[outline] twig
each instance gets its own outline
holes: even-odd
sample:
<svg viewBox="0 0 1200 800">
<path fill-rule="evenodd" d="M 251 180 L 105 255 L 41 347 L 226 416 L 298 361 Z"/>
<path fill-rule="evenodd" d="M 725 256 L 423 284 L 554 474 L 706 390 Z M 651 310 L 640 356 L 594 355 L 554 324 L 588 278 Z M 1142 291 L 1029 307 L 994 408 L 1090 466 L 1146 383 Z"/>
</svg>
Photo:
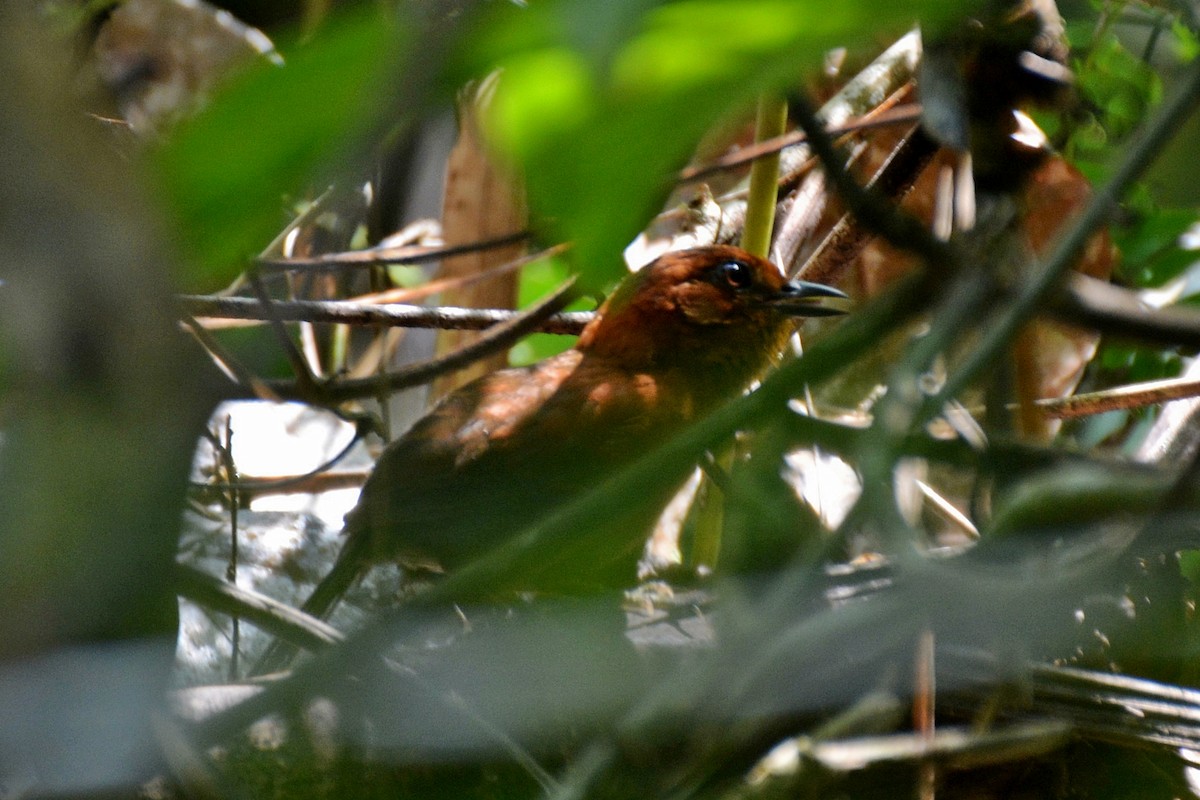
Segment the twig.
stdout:
<svg viewBox="0 0 1200 800">
<path fill-rule="evenodd" d="M 781 205 L 782 216 L 773 247 L 773 253 L 787 275 L 817 282 L 834 282 L 873 236 L 846 213 L 826 233 L 816 251 L 801 265 L 796 264 L 797 256 L 815 234 L 826 208 L 831 201 L 823 174 L 812 171 L 821 162 L 811 155 L 804 163 L 792 169 L 779 180 L 780 191 L 790 195 Z M 909 191 L 937 148 L 927 137 L 914 137 L 911 131 L 904 135 L 867 183 L 868 187 L 875 185 L 896 202 Z M 915 86 L 909 81 L 894 90 L 874 108 L 857 119 L 861 122 L 887 118 L 894 121 L 907 115 L 895 115 L 896 107 L 903 103 L 906 110 L 920 107 L 908 102 L 915 93 Z M 850 145 L 851 155 L 846 168 L 870 151 L 872 144 L 870 140 L 847 133 L 838 137 L 839 146 Z M 831 136 L 839 128 L 830 126 Z M 819 115 L 826 113 L 827 107 L 819 111 Z M 918 143 L 926 145 L 914 150 Z"/>
<path fill-rule="evenodd" d="M 838 156 L 832 139 L 823 129 L 806 97 L 794 101 L 792 107 L 798 123 L 808 134 L 810 148 L 821 162 L 827 176 L 837 189 L 847 207 L 863 226 L 877 233 L 899 248 L 911 251 L 924 258 L 929 266 L 936 269 L 950 260 L 948 246 L 931 235 L 920 221 L 898 208 L 879 193 L 865 189 L 843 168 L 844 160 Z"/>
<path fill-rule="evenodd" d="M 797 130 L 743 147 L 736 152 L 704 164 L 688 167 L 680 171 L 676 181 L 683 183 L 698 181 L 715 173 L 739 167 L 764 156 L 807 142 L 807 133 L 802 130 Z M 873 111 L 839 125 L 829 126 L 825 131 L 831 136 L 836 136 L 919 121 L 922 111 L 920 104 L 914 103 L 878 112 Z"/>
<path fill-rule="evenodd" d="M 509 261 L 472 274 L 429 281 L 413 288 L 393 288 L 353 298 L 354 301 L 369 303 L 407 303 L 452 289 L 464 287 L 500 276 L 526 265 L 563 253 L 570 247 L 564 243 L 513 259 Z"/>
<path fill-rule="evenodd" d="M 363 437 L 370 425 L 364 421 L 357 427 L 354 437 L 337 453 L 329 459 L 306 473 L 286 477 L 266 479 L 257 479 L 239 475 L 222 484 L 202 483 L 191 483 L 192 489 L 229 491 L 241 494 L 259 494 L 272 493 L 278 490 L 289 489 L 306 484 L 319 475 L 325 473 L 345 458 Z M 235 474 L 230 463 L 227 468 L 231 477 Z"/>
<path fill-rule="evenodd" d="M 874 236 L 873 232 L 848 213 L 842 216 L 796 273 L 797 278 L 818 282 L 831 282 L 852 263 Z M 903 139 L 867 183 L 867 189 L 878 192 L 897 202 L 908 193 L 936 151 L 934 143 L 915 128 Z"/>
<path fill-rule="evenodd" d="M 316 381 L 310 370 L 307 362 L 287 332 L 282 320 L 275 311 L 273 302 L 257 270 L 251 269 L 248 275 L 249 282 L 260 303 L 265 318 L 270 325 L 294 372 L 298 389 L 297 397 L 312 397 L 316 388 Z"/>
<path fill-rule="evenodd" d="M 1036 405 L 1045 414 L 1054 418 L 1067 419 L 1158 404 L 1181 399 L 1200 397 L 1200 381 L 1189 378 L 1177 378 L 1131 384 L 1101 391 L 1062 398 L 1050 398 L 1037 401 Z"/>
<path fill-rule="evenodd" d="M 244 618 L 268 633 L 309 649 L 318 648 L 342 641 L 344 637 L 333 627 L 283 603 L 253 591 L 241 588 L 187 565 L 175 564 L 177 590 L 181 596 L 210 609 Z"/>
<path fill-rule="evenodd" d="M 248 495 L 256 496 L 263 495 L 319 494 L 324 492 L 361 487 L 372 471 L 368 468 L 321 472 L 298 476 L 282 475 L 278 476 L 270 475 L 255 476 L 242 474 L 238 489 Z M 221 485 L 213 485 L 209 488 L 220 489 Z"/>
<path fill-rule="evenodd" d="M 190 314 L 184 314 L 182 321 L 197 341 L 226 376 L 248 388 L 255 398 L 270 401 L 277 401 L 280 399 L 268 389 L 261 379 L 254 375 L 231 354 Z"/>
<path fill-rule="evenodd" d="M 1048 311 L 1056 318 L 1073 324 L 1090 327 L 1108 335 L 1160 344 L 1200 347 L 1200 311 L 1188 307 L 1146 308 L 1135 292 L 1080 274 L 1072 274 L 1065 291 L 1050 298 Z"/>
<path fill-rule="evenodd" d="M 310 258 L 260 258 L 257 263 L 264 272 L 272 272 L 308 269 L 354 268 L 376 266 L 386 264 L 418 264 L 458 255 L 503 247 L 524 241 L 531 235 L 527 230 L 503 236 L 459 245 L 434 247 L 428 246 L 405 246 L 400 248 L 384 246 L 359 250 L 326 254 Z"/>
<path fill-rule="evenodd" d="M 225 421 L 225 438 L 219 450 L 229 490 L 230 528 L 230 554 L 225 577 L 229 584 L 236 586 L 237 582 L 240 537 L 239 532 L 239 512 L 242 496 L 236 487 L 239 482 L 238 475 L 232 449 L 233 433 L 232 417 L 227 415 Z M 231 654 L 228 678 L 231 682 L 237 680 L 240 660 L 240 617 L 236 613 L 230 617 L 232 621 Z"/>
<path fill-rule="evenodd" d="M 287 322 L 319 322 L 361 325 L 445 329 L 481 330 L 522 317 L 523 312 L 506 310 L 466 309 L 455 307 L 427 307 L 393 304 L 382 306 L 369 302 L 292 300 L 272 302 L 271 307 L 276 317 Z M 263 321 L 267 318 L 263 303 L 253 298 L 190 295 L 181 297 L 180 301 L 188 313 L 196 317 Z M 576 336 L 593 317 L 592 312 L 565 312 L 550 315 L 539 321 L 534 331 Z"/>
<path fill-rule="evenodd" d="M 535 330 L 548 318 L 558 312 L 575 298 L 575 279 L 571 278 L 538 304 L 485 331 L 476 341 L 444 356 L 417 363 L 400 370 L 363 379 L 345 380 L 325 384 L 319 387 L 317 396 L 320 401 L 333 404 L 376 395 L 381 391 L 389 392 L 426 383 L 436 377 L 460 368 L 492 353 L 510 346 L 524 336 Z M 284 398 L 307 398 L 304 385 L 288 382 L 269 382 L 270 388 Z"/>
</svg>

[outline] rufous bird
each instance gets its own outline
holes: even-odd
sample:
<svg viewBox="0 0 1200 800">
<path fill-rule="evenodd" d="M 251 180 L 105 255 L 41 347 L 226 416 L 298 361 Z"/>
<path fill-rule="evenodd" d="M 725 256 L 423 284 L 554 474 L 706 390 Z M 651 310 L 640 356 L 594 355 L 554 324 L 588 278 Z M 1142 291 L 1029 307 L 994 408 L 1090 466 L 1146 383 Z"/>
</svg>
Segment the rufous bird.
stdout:
<svg viewBox="0 0 1200 800">
<path fill-rule="evenodd" d="M 843 312 L 815 303 L 822 298 L 845 298 L 842 292 L 823 285 L 786 280 L 772 263 L 731 246 L 720 245 L 667 253 L 620 283 L 569 350 L 529 366 L 502 370 L 482 377 L 453 392 L 385 449 L 345 524 L 346 542 L 335 565 L 302 607 L 305 612 L 323 618 L 363 570 L 374 562 L 395 561 L 408 568 L 449 571 L 482 556 L 744 390 L 780 356 L 796 316 L 824 316 Z M 530 582 L 583 583 L 617 565 L 628 565 L 629 580 L 650 524 L 686 476 L 687 466 L 612 513 L 600 552 L 570 549 L 575 532 L 562 531 L 563 544 Z"/>
</svg>

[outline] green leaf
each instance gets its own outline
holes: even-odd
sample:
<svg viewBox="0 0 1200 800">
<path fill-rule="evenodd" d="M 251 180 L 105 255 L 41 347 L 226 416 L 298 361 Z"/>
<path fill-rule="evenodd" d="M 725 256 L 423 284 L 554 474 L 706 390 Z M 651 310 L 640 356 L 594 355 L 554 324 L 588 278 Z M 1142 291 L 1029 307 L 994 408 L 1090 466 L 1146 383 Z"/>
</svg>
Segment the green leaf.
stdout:
<svg viewBox="0 0 1200 800">
<path fill-rule="evenodd" d="M 1119 139 L 1128 135 L 1144 117 L 1149 107 L 1160 101 L 1163 93 L 1161 79 L 1150 67 L 1131 53 L 1115 38 L 1109 37 L 1096 42 L 1088 57 L 1080 64 L 1076 65 L 1078 85 L 1082 94 L 1098 108 L 1101 123 L 1110 137 Z"/>
<path fill-rule="evenodd" d="M 1109 342 L 1102 345 L 1093 364 L 1092 380 L 1098 385 L 1108 386 L 1174 377 L 1180 373 L 1182 366 L 1180 356 L 1172 349 L 1155 349 Z"/>
<path fill-rule="evenodd" d="M 495 8 L 461 52 L 456 74 L 461 78 L 499 68 L 500 77 L 485 125 L 499 153 L 517 165 L 525 176 L 532 215 L 556 237 L 575 242 L 573 253 L 588 287 L 598 287 L 622 273 L 620 251 L 660 207 L 671 186 L 671 173 L 683 164 L 704 131 L 735 108 L 748 107 L 763 89 L 794 89 L 805 74 L 818 66 L 827 48 L 876 41 L 883 30 L 901 33 L 919 19 L 928 25 L 968 12 L 971 5 L 906 1 L 884 4 L 863 0 L 830 4 L 811 0 L 685 0 L 648 7 L 645 0 L 539 2 L 527 9 Z"/>
<path fill-rule="evenodd" d="M 1172 25 L 1172 36 L 1178 58 L 1182 61 L 1188 62 L 1200 55 L 1200 43 L 1195 32 L 1190 29 L 1179 20 L 1173 20 Z"/>
<path fill-rule="evenodd" d="M 182 282 L 191 290 L 210 290 L 226 284 L 246 266 L 247 260 L 271 242 L 287 220 L 285 196 L 304 192 L 317 167 L 378 121 L 383 100 L 390 96 L 383 78 L 395 67 L 404 37 L 400 29 L 376 10 L 359 10 L 332 18 L 315 40 L 293 47 L 282 67 L 263 65 L 240 76 L 215 97 L 203 113 L 181 125 L 151 159 L 170 212 L 174 215 L 179 243 L 191 271 Z"/>
<path fill-rule="evenodd" d="M 1200 584 L 1200 550 L 1183 550 L 1179 554 L 1180 569 L 1185 578 L 1194 585 Z"/>
<path fill-rule="evenodd" d="M 1175 277 L 1200 258 L 1200 253 L 1183 249 L 1179 246 L 1180 238 L 1197 220 L 1196 209 L 1165 209 L 1153 208 L 1152 204 L 1141 212 L 1133 224 L 1113 230 L 1113 237 L 1122 255 L 1120 270 L 1121 277 L 1139 286 L 1158 286 Z"/>
</svg>

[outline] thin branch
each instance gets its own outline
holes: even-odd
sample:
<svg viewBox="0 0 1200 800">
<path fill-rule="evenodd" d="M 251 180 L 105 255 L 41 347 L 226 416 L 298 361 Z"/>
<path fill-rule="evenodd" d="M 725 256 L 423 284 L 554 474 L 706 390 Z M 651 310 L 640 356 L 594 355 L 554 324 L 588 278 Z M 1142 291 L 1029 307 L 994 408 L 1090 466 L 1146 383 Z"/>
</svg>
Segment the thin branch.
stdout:
<svg viewBox="0 0 1200 800">
<path fill-rule="evenodd" d="M 948 245 L 936 239 L 920 221 L 898 208 L 888 199 L 879 193 L 864 188 L 843 168 L 844 160 L 838 154 L 832 139 L 825 131 L 805 97 L 793 102 L 793 111 L 798 123 L 808 134 L 810 148 L 821 162 L 827 176 L 837 189 L 846 206 L 862 225 L 882 236 L 895 246 L 914 252 L 923 258 L 931 268 L 938 268 L 951 259 Z M 918 131 L 914 136 L 923 135 Z"/>
<path fill-rule="evenodd" d="M 237 489 L 249 495 L 271 495 L 316 494 L 343 489 L 360 488 L 372 472 L 367 468 L 346 470 L 328 471 L 298 476 L 286 475 L 243 475 Z M 215 490 L 224 488 L 224 484 L 208 484 L 207 487 Z"/>
<path fill-rule="evenodd" d="M 277 401 L 281 399 L 274 395 L 261 379 L 254 375 L 218 341 L 190 314 L 184 314 L 182 321 L 189 331 L 223 373 L 234 381 L 250 388 L 256 398 L 269 401 Z"/>
<path fill-rule="evenodd" d="M 218 453 L 223 464 L 226 480 L 230 487 L 228 496 L 230 517 L 230 553 L 225 576 L 227 585 L 237 586 L 238 566 L 240 555 L 239 511 L 244 497 L 235 488 L 239 481 L 235 460 L 233 454 L 233 428 L 232 419 L 228 414 L 225 418 L 225 437 L 219 448 Z M 228 676 L 229 681 L 234 681 L 238 678 L 241 646 L 240 625 L 240 615 L 232 614 L 231 655 Z"/>
<path fill-rule="evenodd" d="M 1168 402 L 1174 400 L 1200 397 L 1200 381 L 1190 378 L 1175 378 L 1137 383 L 1105 390 L 1062 398 L 1039 399 L 1036 404 L 1040 411 L 1053 418 L 1066 419 L 1104 413 L 1109 411 L 1130 409 Z"/>
<path fill-rule="evenodd" d="M 522 317 L 519 311 L 449 307 L 425 307 L 395 304 L 381 306 L 370 302 L 294 300 L 272 302 L 271 307 L 278 319 L 289 322 L 319 322 L 358 325 L 445 329 L 481 330 Z M 179 298 L 187 313 L 200 318 L 265 321 L 268 317 L 261 301 L 251 298 L 190 295 Z M 549 315 L 540 321 L 534 331 L 576 336 L 593 317 L 593 312 L 563 312 Z"/>
<path fill-rule="evenodd" d="M 510 346 L 526 335 L 536 330 L 549 318 L 575 299 L 575 279 L 571 278 L 538 304 L 485 331 L 479 339 L 442 357 L 417 363 L 400 370 L 363 379 L 341 380 L 316 387 L 316 397 L 320 402 L 334 404 L 376 395 L 426 383 L 439 376 L 461 368 L 479 359 Z M 311 395 L 305 393 L 306 387 L 292 382 L 270 382 L 269 386 L 283 398 L 311 399 Z"/>
<path fill-rule="evenodd" d="M 311 482 L 313 478 L 327 472 L 343 460 L 362 439 L 371 426 L 364 418 L 357 427 L 355 434 L 345 446 L 325 462 L 302 474 L 276 478 L 253 478 L 240 474 L 236 481 L 232 480 L 217 484 L 202 482 L 191 482 L 191 488 L 202 491 L 207 490 L 233 491 L 238 495 L 252 496 L 258 494 L 280 493 Z M 223 447 L 220 452 L 226 453 Z"/>
<path fill-rule="evenodd" d="M 1073 274 L 1064 292 L 1051 298 L 1048 311 L 1058 320 L 1091 328 L 1108 335 L 1160 344 L 1200 347 L 1200 311 L 1188 307 L 1147 308 L 1135 292 L 1080 274 Z"/>
<path fill-rule="evenodd" d="M 260 258 L 257 263 L 264 272 L 273 272 L 306 269 L 356 268 L 392 264 L 417 264 L 484 250 L 504 247 L 525 241 L 532 236 L 527 230 L 501 236 L 460 245 L 446 246 L 407 246 L 399 247 L 381 246 L 360 250 L 326 254 L 309 258 Z"/>
<path fill-rule="evenodd" d="M 848 268 L 874 237 L 874 233 L 848 212 L 842 216 L 795 274 L 797 278 L 822 283 L 832 282 Z M 867 190 L 880 193 L 898 203 L 911 189 L 936 152 L 936 144 L 915 129 L 905 136 L 867 183 Z"/>
<path fill-rule="evenodd" d="M 695 182 L 719 172 L 743 166 L 763 156 L 805 143 L 809 137 L 804 130 L 797 130 L 743 147 L 736 152 L 704 164 L 688 167 L 680 171 L 677 177 L 679 183 Z M 873 111 L 839 125 L 830 126 L 825 129 L 828 135 L 836 136 L 919 121 L 922 111 L 920 104 L 913 103 L 882 111 Z"/>
<path fill-rule="evenodd" d="M 175 564 L 175 577 L 178 594 L 206 608 L 246 619 L 264 631 L 300 646 L 311 649 L 319 648 L 342 641 L 344 636 L 331 626 L 283 603 L 253 591 L 241 588 L 188 565 Z"/>
<path fill-rule="evenodd" d="M 274 309 L 274 303 L 257 271 L 252 269 L 248 274 L 249 282 L 262 307 L 264 317 L 271 327 L 291 366 L 296 378 L 296 383 L 300 391 L 299 396 L 304 397 L 311 396 L 316 387 L 316 381 L 306 361 L 294 342 L 288 334 L 283 322 Z"/>
<path fill-rule="evenodd" d="M 468 275 L 433 280 L 411 288 L 394 288 L 352 298 L 354 301 L 368 303 L 409 303 L 452 289 L 461 288 L 497 277 L 527 265 L 565 252 L 570 245 L 564 243 L 550 247 Z"/>
</svg>

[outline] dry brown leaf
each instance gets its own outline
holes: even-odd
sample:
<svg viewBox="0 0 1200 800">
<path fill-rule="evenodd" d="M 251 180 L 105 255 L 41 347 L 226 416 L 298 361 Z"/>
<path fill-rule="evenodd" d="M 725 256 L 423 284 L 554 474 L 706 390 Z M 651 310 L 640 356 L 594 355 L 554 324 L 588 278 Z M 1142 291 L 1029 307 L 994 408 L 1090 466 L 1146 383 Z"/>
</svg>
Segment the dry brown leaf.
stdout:
<svg viewBox="0 0 1200 800">
<path fill-rule="evenodd" d="M 1099 336 L 1091 332 L 1052 322 L 1038 320 L 1032 323 L 1018 338 L 1015 349 L 1020 397 L 1029 399 L 1066 397 L 1073 391 L 1096 350 Z M 1020 199 L 1023 210 L 1022 229 L 1032 253 L 1043 255 L 1058 234 L 1091 197 L 1091 187 L 1081 173 L 1059 156 L 1051 156 L 1033 172 Z M 913 258 L 877 238 L 866 247 L 856 263 L 857 292 L 866 297 L 871 296 L 913 268 Z M 926 221 L 931 220 L 934 210 L 938 174 L 951 164 L 952 155 L 942 152 L 930 165 L 901 205 L 905 210 Z M 1115 266 L 1116 254 L 1106 230 L 1094 235 L 1075 269 L 1092 277 L 1107 279 Z M 1029 435 L 1046 436 L 1054 430 L 1039 411 L 1036 416 L 1022 417 L 1022 426 Z"/>
<path fill-rule="evenodd" d="M 514 234 L 526 228 L 527 216 L 523 194 L 515 179 L 490 158 L 479 134 L 477 117 L 481 104 L 487 103 L 490 81 L 485 81 L 480 90 L 460 102 L 460 134 L 447 162 L 442 219 L 444 243 L 450 246 Z M 441 304 L 473 308 L 514 308 L 517 298 L 518 275 L 507 271 L 492 278 L 445 291 Z M 520 257 L 525 251 L 525 244 L 515 244 L 444 259 L 440 273 L 441 278 L 458 278 L 485 271 Z M 432 385 L 431 401 L 476 378 L 506 365 L 508 356 L 502 352 L 438 380 Z M 469 344 L 481 335 L 474 331 L 447 330 L 438 333 L 436 351 L 440 356 Z"/>
</svg>

